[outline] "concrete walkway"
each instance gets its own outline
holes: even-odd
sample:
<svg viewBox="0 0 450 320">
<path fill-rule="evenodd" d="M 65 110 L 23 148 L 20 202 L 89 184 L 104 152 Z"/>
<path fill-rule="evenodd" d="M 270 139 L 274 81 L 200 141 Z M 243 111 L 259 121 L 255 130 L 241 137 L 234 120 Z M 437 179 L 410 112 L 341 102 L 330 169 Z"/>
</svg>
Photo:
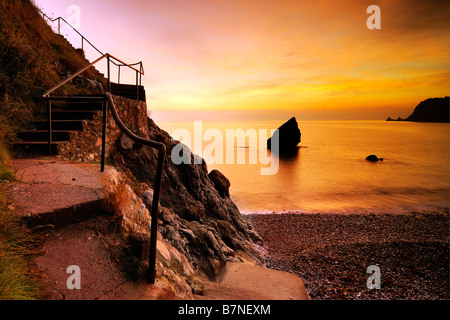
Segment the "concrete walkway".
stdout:
<svg viewBox="0 0 450 320">
<path fill-rule="evenodd" d="M 228 263 L 225 269 L 219 278 L 218 282 L 209 282 L 205 284 L 205 290 L 206 292 L 204 296 L 196 296 L 196 299 L 203 300 L 207 299 L 212 300 L 311 300 L 305 288 L 303 281 L 299 276 L 289 273 L 261 267 L 245 263 Z"/>
<path fill-rule="evenodd" d="M 100 174 L 100 165 L 84 164 L 69 164 L 50 158 L 39 158 L 35 159 L 12 159 L 12 165 L 17 181 L 11 185 L 7 193 L 14 202 L 15 208 L 20 217 L 26 221 L 30 227 L 50 224 L 56 227 L 72 224 L 102 212 L 101 200 L 106 196 L 102 192 L 104 184 L 103 180 L 105 175 Z"/>
</svg>

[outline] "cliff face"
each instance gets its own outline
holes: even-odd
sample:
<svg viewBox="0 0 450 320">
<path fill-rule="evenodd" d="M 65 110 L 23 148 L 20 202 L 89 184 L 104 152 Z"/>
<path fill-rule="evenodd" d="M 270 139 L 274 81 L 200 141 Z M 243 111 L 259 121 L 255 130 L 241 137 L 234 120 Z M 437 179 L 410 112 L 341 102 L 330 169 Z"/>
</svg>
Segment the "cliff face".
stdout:
<svg viewBox="0 0 450 320">
<path fill-rule="evenodd" d="M 433 122 L 450 123 L 449 109 L 450 111 L 450 97 L 445 97 L 443 98 L 430 98 L 419 103 L 415 108 L 412 114 L 405 119 L 399 118 L 395 120 L 388 118 L 387 121 L 403 121 L 426 122 Z"/>
<path fill-rule="evenodd" d="M 260 265 L 264 265 L 265 250 L 261 247 L 262 240 L 243 219 L 237 207 L 229 197 L 227 192 L 223 192 L 222 187 L 216 186 L 208 175 L 207 165 L 204 161 L 200 164 L 185 164 L 175 165 L 171 159 L 171 150 L 178 142 L 172 140 L 168 133 L 160 129 L 152 120 L 148 119 L 147 137 L 165 144 L 167 148 L 166 160 L 164 169 L 160 204 L 161 208 L 159 230 L 164 239 L 187 257 L 193 268 L 205 274 L 211 279 L 215 279 L 227 261 L 249 260 Z M 155 175 L 157 159 L 157 151 L 151 148 L 134 145 L 122 137 L 116 144 L 116 149 L 111 155 L 113 163 L 126 172 L 128 176 L 134 177 L 139 186 L 148 208 L 151 200 L 151 193 L 144 191 L 153 186 Z M 192 160 L 195 155 L 191 154 Z"/>
<path fill-rule="evenodd" d="M 449 117 L 450 101 L 448 96 L 444 98 L 431 98 L 421 102 L 415 109 L 413 113 L 409 117 L 405 119 L 406 121 L 427 122 L 442 122 L 449 123 Z"/>
</svg>

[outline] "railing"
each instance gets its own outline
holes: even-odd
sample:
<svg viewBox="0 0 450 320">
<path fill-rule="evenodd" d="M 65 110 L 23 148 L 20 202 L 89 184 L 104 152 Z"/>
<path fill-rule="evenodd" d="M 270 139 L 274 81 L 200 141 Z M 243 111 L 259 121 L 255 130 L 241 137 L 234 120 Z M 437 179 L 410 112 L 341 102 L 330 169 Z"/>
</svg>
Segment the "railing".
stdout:
<svg viewBox="0 0 450 320">
<path fill-rule="evenodd" d="M 151 284 L 155 284 L 156 266 L 157 230 L 159 211 L 159 201 L 163 169 L 165 158 L 166 148 L 164 144 L 160 142 L 154 141 L 137 136 L 128 129 L 121 120 L 118 114 L 113 100 L 109 92 L 99 96 L 86 96 L 60 97 L 56 96 L 52 97 L 48 95 L 104 58 L 111 58 L 110 54 L 106 54 L 60 83 L 56 86 L 48 90 L 43 94 L 43 98 L 47 100 L 48 104 L 48 116 L 49 150 L 51 154 L 52 131 L 51 120 L 51 101 L 65 99 L 80 101 L 94 101 L 103 103 L 102 113 L 103 115 L 102 138 L 101 165 L 101 171 L 104 172 L 105 162 L 106 138 L 107 114 L 108 104 L 114 120 L 122 132 L 135 142 L 152 147 L 158 150 L 158 156 L 151 212 L 150 237 L 149 262 L 149 268 L 146 275 L 147 281 Z"/>
<path fill-rule="evenodd" d="M 120 73 L 121 67 L 128 67 L 136 72 L 136 99 L 139 100 L 139 86 L 141 85 L 142 75 L 145 75 L 142 61 L 132 64 L 128 64 L 111 55 L 108 53 L 104 54 L 98 49 L 62 17 L 52 19 L 40 10 L 36 8 L 41 14 L 51 22 L 58 21 L 58 35 L 61 31 L 61 20 L 65 23 L 77 33 L 81 38 L 81 49 L 84 50 L 84 43 L 85 41 L 102 56 L 81 69 L 44 93 L 42 97 L 47 100 L 47 114 L 48 136 L 49 153 L 52 153 L 51 147 L 52 143 L 52 116 L 51 101 L 65 99 L 84 101 L 91 101 L 102 102 L 102 113 L 103 117 L 102 134 L 101 169 L 103 173 L 105 165 L 106 135 L 107 116 L 108 104 L 110 107 L 111 113 L 116 123 L 123 133 L 133 140 L 143 145 L 149 146 L 158 150 L 158 156 L 151 212 L 150 237 L 149 268 L 146 276 L 149 283 L 154 284 L 156 271 L 157 223 L 159 212 L 159 201 L 163 169 L 165 158 L 166 148 L 164 144 L 137 136 L 130 131 L 123 123 L 118 115 L 116 108 L 111 96 L 111 81 L 110 64 L 112 63 L 118 67 L 118 84 L 120 84 Z M 62 86 L 95 65 L 97 63 L 106 58 L 107 64 L 108 92 L 100 96 L 57 97 L 50 97 L 49 95 Z M 139 69 L 135 68 L 136 65 L 139 65 Z"/>
<path fill-rule="evenodd" d="M 44 19 L 46 19 L 52 23 L 56 21 L 58 22 L 58 34 L 61 35 L 61 21 L 64 23 L 80 36 L 81 40 L 81 48 L 84 52 L 84 42 L 86 42 L 95 50 L 101 55 L 105 55 L 87 39 L 75 28 L 68 22 L 64 18 L 60 17 L 53 19 L 48 16 L 37 7 L 36 8 L 42 15 Z M 138 73 L 136 73 L 136 81 L 137 85 L 141 85 L 142 77 L 144 74 L 144 70 L 142 61 L 132 64 L 126 64 L 118 60 L 119 64 L 113 61 L 111 61 L 114 65 L 118 67 L 118 84 L 120 84 L 120 68 L 124 66 L 132 66 L 139 65 L 140 77 L 138 82 Z M 137 97 L 139 94 L 137 92 Z M 109 68 L 108 71 L 109 73 Z"/>
<path fill-rule="evenodd" d="M 110 94 L 111 90 L 110 71 L 110 66 L 111 58 L 130 68 L 143 76 L 143 69 L 141 63 L 141 70 L 139 70 L 130 65 L 127 64 L 115 57 L 107 53 L 81 69 L 58 84 L 45 92 L 42 97 L 47 100 L 47 116 L 48 138 L 49 153 L 52 154 L 52 109 L 51 100 L 58 100 L 58 98 L 50 98 L 49 95 L 56 90 L 93 66 L 100 61 L 106 58 L 107 60 L 107 68 L 108 86 L 107 90 Z M 136 74 L 136 79 L 137 95 L 136 93 L 137 101 L 139 98 L 139 92 L 138 77 Z M 104 158 L 105 156 L 103 147 L 102 154 L 102 172 L 104 168 Z M 104 121 L 106 121 L 106 113 L 104 110 Z"/>
<path fill-rule="evenodd" d="M 147 281 L 153 285 L 155 281 L 157 236 L 157 222 L 159 214 L 159 201 L 161 182 L 166 150 L 165 144 L 142 138 L 133 134 L 123 123 L 118 115 L 113 101 L 110 94 L 106 92 L 105 98 L 110 107 L 111 113 L 116 123 L 125 135 L 126 134 L 130 139 L 142 144 L 149 146 L 158 150 L 158 156 L 156 174 L 154 185 L 154 190 L 152 202 L 150 233 L 149 268 L 147 272 Z M 106 131 L 105 121 L 103 130 Z"/>
<path fill-rule="evenodd" d="M 87 70 L 92 67 L 100 61 L 106 58 L 107 60 L 107 72 L 108 86 L 107 91 L 111 93 L 111 80 L 110 67 L 110 63 L 117 65 L 113 60 L 114 60 L 122 64 L 118 67 L 124 66 L 128 67 L 136 72 L 136 99 L 139 100 L 139 87 L 141 84 L 141 79 L 142 75 L 145 75 L 143 67 L 142 62 L 137 63 L 133 64 L 128 64 L 113 56 L 108 53 L 106 53 L 99 58 L 94 61 L 81 69 L 58 84 L 52 88 L 46 91 L 43 95 L 43 97 L 47 97 L 51 93 L 77 76 L 81 74 Z M 133 67 L 133 65 L 137 65 L 138 63 L 140 66 L 139 70 Z"/>
<path fill-rule="evenodd" d="M 44 19 L 46 19 L 53 23 L 53 22 L 57 21 L 58 23 L 58 34 L 61 35 L 61 21 L 62 21 L 73 30 L 81 37 L 81 49 L 84 50 L 84 41 L 85 41 L 94 49 L 99 53 L 104 54 L 97 48 L 88 40 L 75 28 L 63 18 L 62 17 L 58 17 L 54 19 L 51 18 L 44 13 L 38 8 L 36 8 L 42 15 Z"/>
</svg>

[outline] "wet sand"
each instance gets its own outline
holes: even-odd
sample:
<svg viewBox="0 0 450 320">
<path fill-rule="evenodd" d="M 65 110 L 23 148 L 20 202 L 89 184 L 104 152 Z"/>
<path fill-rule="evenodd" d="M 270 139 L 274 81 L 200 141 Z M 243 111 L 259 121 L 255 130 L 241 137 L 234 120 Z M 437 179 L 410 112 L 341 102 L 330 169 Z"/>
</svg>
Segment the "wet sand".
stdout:
<svg viewBox="0 0 450 320">
<path fill-rule="evenodd" d="M 244 218 L 252 224 L 255 230 L 264 239 L 264 244 L 270 255 L 267 260 L 267 266 L 273 269 L 295 273 L 303 278 L 306 288 L 312 299 L 400 299 L 437 300 L 450 299 L 449 246 L 449 212 L 434 213 L 388 214 L 261 214 L 244 215 Z M 367 281 L 371 274 L 367 273 L 367 268 L 372 265 L 379 266 L 381 274 L 381 289 L 367 289 Z"/>
</svg>

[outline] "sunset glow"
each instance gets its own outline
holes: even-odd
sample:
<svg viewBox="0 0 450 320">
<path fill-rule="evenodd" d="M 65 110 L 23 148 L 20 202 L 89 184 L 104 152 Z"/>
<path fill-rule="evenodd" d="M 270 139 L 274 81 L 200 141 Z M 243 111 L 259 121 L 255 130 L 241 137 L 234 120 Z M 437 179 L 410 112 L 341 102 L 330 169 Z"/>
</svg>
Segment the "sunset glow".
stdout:
<svg viewBox="0 0 450 320">
<path fill-rule="evenodd" d="M 449 1 L 390 0 L 386 1 L 347 0 L 319 1 L 267 1 L 221 0 L 131 1 L 41 0 L 36 2 L 48 15 L 68 18 L 67 7 L 74 4 L 80 7 L 82 33 L 103 52 L 108 52 L 130 63 L 143 60 L 146 74 L 143 80 L 147 94 L 148 107 L 156 119 L 164 120 L 225 119 L 284 119 L 294 114 L 299 120 L 318 119 L 384 119 L 388 116 L 407 116 L 419 102 L 430 97 L 442 97 L 450 94 Z M 365 23 L 370 16 L 365 10 L 373 3 L 381 8 L 381 30 L 369 30 Z M 91 61 L 98 56 L 87 50 L 88 57 Z M 129 74 L 128 82 L 133 83 L 135 75 Z"/>
</svg>

